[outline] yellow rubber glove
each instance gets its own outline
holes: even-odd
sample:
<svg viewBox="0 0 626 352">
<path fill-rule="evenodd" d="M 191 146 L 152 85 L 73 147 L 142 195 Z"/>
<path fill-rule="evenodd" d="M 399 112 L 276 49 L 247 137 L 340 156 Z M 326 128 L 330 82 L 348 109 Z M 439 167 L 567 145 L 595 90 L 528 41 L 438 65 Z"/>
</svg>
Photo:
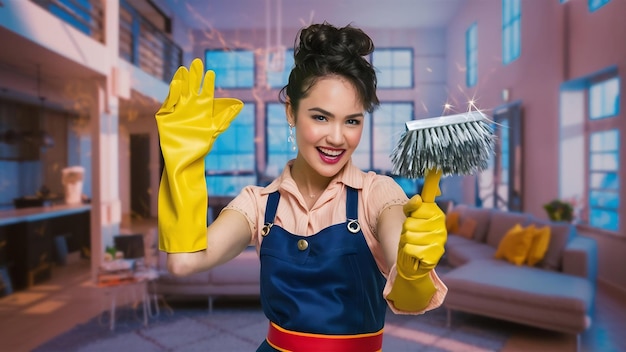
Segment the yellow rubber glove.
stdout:
<svg viewBox="0 0 626 352">
<path fill-rule="evenodd" d="M 397 309 L 409 312 L 417 312 L 426 308 L 437 290 L 430 276 L 430 272 L 435 268 L 444 253 L 444 246 L 447 239 L 447 232 L 445 224 L 445 216 L 443 212 L 434 201 L 434 194 L 438 189 L 438 182 L 440 175 L 433 175 L 430 180 L 425 181 L 431 185 L 425 184 L 423 194 L 413 196 L 404 206 L 404 211 L 408 218 L 404 222 L 399 244 L 398 255 L 396 265 L 397 275 L 391 290 L 387 297 Z M 428 197 L 430 202 L 422 201 L 422 196 Z"/>
<path fill-rule="evenodd" d="M 180 67 L 176 72 L 171 82 L 168 96 L 156 114 L 156 120 L 159 133 L 160 143 L 165 165 L 159 188 L 158 207 L 159 249 L 170 253 L 201 251 L 207 248 L 206 219 L 208 200 L 206 185 L 204 160 L 218 135 L 225 131 L 244 105 L 240 100 L 229 98 L 214 98 L 214 85 L 215 73 L 210 70 L 205 73 L 201 59 L 194 59 L 188 72 L 187 67 Z"/>
</svg>

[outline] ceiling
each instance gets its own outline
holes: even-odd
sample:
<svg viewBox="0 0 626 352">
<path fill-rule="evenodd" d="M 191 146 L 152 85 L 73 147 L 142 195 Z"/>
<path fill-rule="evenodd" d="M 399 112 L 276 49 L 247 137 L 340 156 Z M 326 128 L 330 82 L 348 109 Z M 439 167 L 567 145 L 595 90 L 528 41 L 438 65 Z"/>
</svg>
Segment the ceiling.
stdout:
<svg viewBox="0 0 626 352">
<path fill-rule="evenodd" d="M 268 17 L 273 28 L 280 21 L 283 28 L 299 28 L 314 22 L 317 23 L 325 21 L 338 26 L 350 24 L 364 28 L 438 28 L 445 27 L 458 10 L 467 0 L 316 0 L 158 0 L 152 0 L 156 5 L 160 3 L 173 11 L 175 15 L 185 19 L 185 24 L 197 28 L 212 28 L 220 30 L 237 29 L 251 29 L 266 28 Z"/>
</svg>

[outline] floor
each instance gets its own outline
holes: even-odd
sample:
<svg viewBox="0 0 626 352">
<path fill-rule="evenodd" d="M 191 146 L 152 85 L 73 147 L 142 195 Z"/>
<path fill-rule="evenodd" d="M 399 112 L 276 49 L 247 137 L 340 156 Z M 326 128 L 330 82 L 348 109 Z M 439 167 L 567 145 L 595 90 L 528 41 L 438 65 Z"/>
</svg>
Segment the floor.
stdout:
<svg viewBox="0 0 626 352">
<path fill-rule="evenodd" d="M 0 351 L 29 351 L 46 341 L 78 324 L 100 315 L 105 320 L 109 302 L 103 294 L 103 290 L 91 282 L 89 262 L 77 258 L 70 261 L 68 265 L 55 267 L 51 280 L 36 285 L 27 290 L 16 292 L 8 296 L 0 298 Z M 580 351 L 626 351 L 626 341 L 623 337 L 623 332 L 626 327 L 626 298 L 624 294 L 599 284 L 596 301 L 596 309 L 592 327 L 580 337 Z M 512 336 L 500 352 L 535 351 L 576 351 L 576 337 L 521 326 L 512 324 Z M 104 321 L 103 328 L 109 327 Z"/>
</svg>

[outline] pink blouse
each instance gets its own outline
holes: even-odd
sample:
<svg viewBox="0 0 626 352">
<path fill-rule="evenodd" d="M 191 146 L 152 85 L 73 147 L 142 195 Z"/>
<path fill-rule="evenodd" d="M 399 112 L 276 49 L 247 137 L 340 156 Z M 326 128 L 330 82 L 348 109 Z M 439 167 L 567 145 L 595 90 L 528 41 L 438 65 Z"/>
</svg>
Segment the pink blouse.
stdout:
<svg viewBox="0 0 626 352">
<path fill-rule="evenodd" d="M 266 187 L 248 186 L 224 208 L 237 211 L 247 218 L 252 235 L 251 243 L 255 245 L 258 253 L 263 238 L 260 230 L 264 225 L 265 208 L 269 194 L 278 190 L 281 196 L 274 223 L 289 232 L 303 236 L 310 236 L 329 226 L 346 221 L 346 186 L 359 190 L 359 222 L 366 241 L 380 270 L 387 279 L 384 295 L 388 294 L 394 281 L 396 272 L 387 266 L 383 250 L 377 238 L 376 227 L 380 214 L 390 206 L 406 204 L 408 198 L 401 188 L 392 178 L 371 172 L 366 173 L 349 163 L 329 184 L 312 208 L 308 209 L 305 201 L 290 174 L 293 159 L 285 167 L 282 174 Z M 447 289 L 432 270 L 432 276 L 438 291 L 428 307 L 424 311 L 438 307 L 442 302 Z M 407 314 L 399 311 L 390 305 L 393 312 Z"/>
</svg>

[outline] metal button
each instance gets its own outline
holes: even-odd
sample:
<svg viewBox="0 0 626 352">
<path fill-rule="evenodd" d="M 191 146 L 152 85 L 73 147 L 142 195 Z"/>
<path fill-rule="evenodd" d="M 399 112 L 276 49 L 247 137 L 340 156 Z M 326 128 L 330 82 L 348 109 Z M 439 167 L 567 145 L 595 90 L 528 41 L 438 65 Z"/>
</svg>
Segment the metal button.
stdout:
<svg viewBox="0 0 626 352">
<path fill-rule="evenodd" d="M 303 251 L 307 249 L 309 245 L 307 241 L 303 239 L 300 239 L 297 243 L 298 249 L 301 251 Z"/>
</svg>

